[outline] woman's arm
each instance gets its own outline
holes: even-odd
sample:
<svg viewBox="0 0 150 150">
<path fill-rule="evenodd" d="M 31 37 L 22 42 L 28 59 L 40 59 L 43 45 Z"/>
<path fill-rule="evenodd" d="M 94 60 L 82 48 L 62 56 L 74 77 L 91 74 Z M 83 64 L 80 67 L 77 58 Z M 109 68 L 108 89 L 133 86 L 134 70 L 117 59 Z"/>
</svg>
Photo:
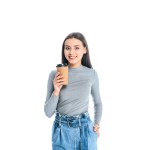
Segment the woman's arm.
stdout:
<svg viewBox="0 0 150 150">
<path fill-rule="evenodd" d="M 99 125 L 101 119 L 102 113 L 102 104 L 100 95 L 99 84 L 99 78 L 97 73 L 94 69 L 94 73 L 93 78 L 94 79 L 93 84 L 91 90 L 91 94 L 93 99 L 94 105 L 94 125 Z"/>
<path fill-rule="evenodd" d="M 56 71 L 52 71 L 49 75 L 47 86 L 47 92 L 46 99 L 44 107 L 44 111 L 47 117 L 53 117 L 51 116 L 55 113 L 58 101 L 59 96 L 56 96 L 56 94 L 54 94 L 54 88 L 53 81 L 55 77 Z"/>
</svg>

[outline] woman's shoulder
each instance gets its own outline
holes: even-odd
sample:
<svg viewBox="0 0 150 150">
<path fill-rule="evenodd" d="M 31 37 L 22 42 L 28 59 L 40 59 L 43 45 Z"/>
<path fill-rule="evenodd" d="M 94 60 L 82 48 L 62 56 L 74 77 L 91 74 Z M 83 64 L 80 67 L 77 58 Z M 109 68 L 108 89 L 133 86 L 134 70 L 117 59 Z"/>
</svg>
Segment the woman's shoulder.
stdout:
<svg viewBox="0 0 150 150">
<path fill-rule="evenodd" d="M 98 75 L 97 71 L 93 68 L 89 68 L 85 66 L 84 65 L 84 70 L 86 71 L 84 71 L 87 77 L 88 76 L 90 78 L 92 83 L 94 83 L 95 80 L 98 80 Z"/>
<path fill-rule="evenodd" d="M 58 71 L 55 70 L 52 70 L 51 69 L 50 74 L 54 74 Z"/>
<path fill-rule="evenodd" d="M 49 74 L 50 77 L 54 77 L 57 71 L 55 70 L 51 70 Z"/>
<path fill-rule="evenodd" d="M 93 68 L 89 68 L 85 66 L 83 66 L 85 71 L 87 71 L 93 74 L 96 74 L 98 72 Z"/>
</svg>

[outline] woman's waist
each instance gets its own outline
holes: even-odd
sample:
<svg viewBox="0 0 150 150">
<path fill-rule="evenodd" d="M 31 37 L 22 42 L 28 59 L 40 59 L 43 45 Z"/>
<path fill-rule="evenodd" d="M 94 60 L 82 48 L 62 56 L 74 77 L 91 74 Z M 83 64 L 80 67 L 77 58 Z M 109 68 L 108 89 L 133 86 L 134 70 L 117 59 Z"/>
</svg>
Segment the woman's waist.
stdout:
<svg viewBox="0 0 150 150">
<path fill-rule="evenodd" d="M 58 112 L 56 112 L 55 121 L 56 124 L 57 122 L 59 125 L 62 124 L 66 125 L 70 127 L 77 127 L 83 125 L 88 124 L 88 123 L 90 120 L 89 113 L 87 112 L 81 114 L 76 116 L 70 116 L 62 114 L 61 114 Z"/>
<path fill-rule="evenodd" d="M 56 109 L 57 114 L 59 111 L 60 115 L 62 115 L 64 117 L 71 117 L 69 118 L 73 117 L 74 118 L 79 117 L 83 115 L 84 117 L 84 113 L 88 112 L 88 106 L 86 105 L 77 105 L 73 104 L 71 105 L 67 104 L 67 105 L 60 106 L 59 104 Z"/>
</svg>

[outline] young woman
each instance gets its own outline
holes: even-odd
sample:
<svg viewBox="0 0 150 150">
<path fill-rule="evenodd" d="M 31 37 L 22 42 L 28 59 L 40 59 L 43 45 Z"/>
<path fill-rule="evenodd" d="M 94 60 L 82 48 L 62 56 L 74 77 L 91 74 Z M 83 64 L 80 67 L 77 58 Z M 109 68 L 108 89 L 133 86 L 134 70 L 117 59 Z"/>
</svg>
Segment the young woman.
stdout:
<svg viewBox="0 0 150 150">
<path fill-rule="evenodd" d="M 55 120 L 53 124 L 52 135 L 52 146 L 53 150 L 97 150 L 97 139 L 99 135 L 100 122 L 102 113 L 102 105 L 100 96 L 99 91 L 99 81 L 97 73 L 92 67 L 90 60 L 88 45 L 85 38 L 81 33 L 76 32 L 68 35 L 65 39 L 62 46 L 62 63 L 67 63 L 69 68 L 68 76 L 69 80 L 68 85 L 64 86 L 64 79 L 62 75 L 55 70 L 51 71 L 48 81 L 47 88 L 47 94 L 45 103 L 44 108 L 45 114 L 50 118 L 55 112 Z M 90 94 L 92 95 L 94 104 L 94 122 L 91 121 L 88 111 L 89 98 Z"/>
</svg>

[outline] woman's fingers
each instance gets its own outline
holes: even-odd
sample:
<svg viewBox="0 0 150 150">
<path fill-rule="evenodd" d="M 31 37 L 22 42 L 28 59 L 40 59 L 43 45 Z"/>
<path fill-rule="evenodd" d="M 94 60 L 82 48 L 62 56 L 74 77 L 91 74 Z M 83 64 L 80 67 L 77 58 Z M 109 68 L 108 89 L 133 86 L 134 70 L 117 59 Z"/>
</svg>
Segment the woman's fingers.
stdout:
<svg viewBox="0 0 150 150">
<path fill-rule="evenodd" d="M 60 76 L 60 72 L 58 72 L 55 74 L 55 79 L 59 74 Z"/>
<path fill-rule="evenodd" d="M 63 81 L 56 83 L 57 86 L 64 85 L 65 82 Z"/>
<path fill-rule="evenodd" d="M 64 81 L 64 77 L 61 75 L 60 75 L 59 71 L 58 73 L 56 73 L 54 80 L 55 83 L 59 83 Z"/>
<path fill-rule="evenodd" d="M 64 78 L 58 71 L 55 75 L 53 82 L 55 93 L 57 93 L 57 95 L 59 95 L 60 89 L 61 89 L 65 82 L 64 83 Z"/>
<path fill-rule="evenodd" d="M 63 75 L 62 75 L 58 72 L 56 73 L 53 83 L 54 81 L 54 86 L 60 88 L 61 88 L 64 83 L 64 79 Z"/>
<path fill-rule="evenodd" d="M 64 77 L 62 76 L 58 76 L 56 79 L 57 83 L 65 82 L 64 81 Z"/>
<path fill-rule="evenodd" d="M 95 126 L 93 127 L 94 133 L 95 131 L 98 135 L 99 138 L 100 135 L 99 130 L 99 126 Z"/>
</svg>

